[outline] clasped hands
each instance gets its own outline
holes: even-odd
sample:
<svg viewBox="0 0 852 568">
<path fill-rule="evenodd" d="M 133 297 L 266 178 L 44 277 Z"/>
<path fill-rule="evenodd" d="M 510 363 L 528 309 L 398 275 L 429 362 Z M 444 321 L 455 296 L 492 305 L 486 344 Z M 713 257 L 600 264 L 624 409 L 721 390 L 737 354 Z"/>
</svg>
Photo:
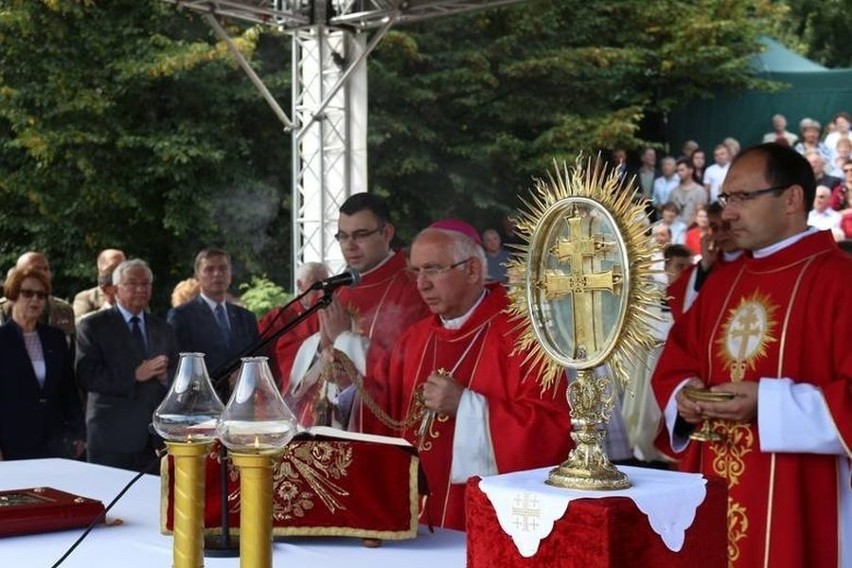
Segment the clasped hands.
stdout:
<svg viewBox="0 0 852 568">
<path fill-rule="evenodd" d="M 165 381 L 168 377 L 168 365 L 169 361 L 167 355 L 159 355 L 150 359 L 146 359 L 135 369 L 135 379 L 139 382 L 144 382 L 155 378 L 161 381 Z"/>
<path fill-rule="evenodd" d="M 756 418 L 758 402 L 758 382 L 750 381 L 732 382 L 712 386 L 710 391 L 732 393 L 736 395 L 732 399 L 714 402 L 708 401 L 694 401 L 687 397 L 682 390 L 676 395 L 677 410 L 679 415 L 687 422 L 691 424 L 697 424 L 707 419 L 722 419 L 740 422 L 751 422 Z M 698 378 L 693 378 L 685 385 L 696 388 L 703 389 L 707 386 Z"/>
<path fill-rule="evenodd" d="M 334 295 L 331 301 L 324 309 L 319 311 L 321 347 L 325 348 L 333 345 L 338 336 L 345 331 L 351 330 L 352 326 L 351 316 L 346 309 Z"/>
</svg>

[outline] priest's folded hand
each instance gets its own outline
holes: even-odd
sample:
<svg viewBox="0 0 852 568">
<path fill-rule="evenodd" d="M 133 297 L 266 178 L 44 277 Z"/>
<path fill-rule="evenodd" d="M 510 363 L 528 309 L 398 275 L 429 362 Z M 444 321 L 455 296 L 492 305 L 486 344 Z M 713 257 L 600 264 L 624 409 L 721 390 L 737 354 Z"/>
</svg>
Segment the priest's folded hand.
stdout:
<svg viewBox="0 0 852 568">
<path fill-rule="evenodd" d="M 697 424 L 705 420 L 701 413 L 701 409 L 697 403 L 693 400 L 689 399 L 681 389 L 676 396 L 677 411 L 679 416 L 685 421 L 690 424 Z M 704 383 L 695 376 L 683 385 L 685 386 L 701 389 L 705 388 Z"/>
<path fill-rule="evenodd" d="M 428 378 L 423 388 L 424 402 L 427 409 L 450 416 L 454 416 L 456 414 L 464 388 L 460 385 L 450 376 L 445 374 L 433 373 Z"/>
</svg>

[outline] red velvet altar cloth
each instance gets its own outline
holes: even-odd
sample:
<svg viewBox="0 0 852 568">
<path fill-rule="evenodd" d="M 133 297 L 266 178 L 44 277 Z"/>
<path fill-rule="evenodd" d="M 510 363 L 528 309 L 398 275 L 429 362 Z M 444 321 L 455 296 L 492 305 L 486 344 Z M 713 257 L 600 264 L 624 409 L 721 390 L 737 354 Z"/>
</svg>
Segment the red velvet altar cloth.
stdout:
<svg viewBox="0 0 852 568">
<path fill-rule="evenodd" d="M 295 441 L 287 445 L 276 465 L 273 476 L 273 536 L 343 536 L 389 540 L 400 540 L 416 537 L 418 521 L 418 482 L 419 460 L 413 448 L 372 442 L 338 440 L 324 437 L 306 441 Z M 207 454 L 206 463 L 204 528 L 206 534 L 221 534 L 221 481 L 218 443 Z M 172 456 L 162 460 L 161 532 L 168 535 L 173 529 L 173 500 L 174 482 Z M 239 534 L 240 493 L 238 469 L 228 459 L 228 518 L 233 534 Z"/>
<path fill-rule="evenodd" d="M 574 500 L 569 504 L 564 516 L 556 522 L 550 535 L 541 541 L 538 551 L 533 557 L 525 558 L 521 556 L 510 536 L 502 530 L 490 501 L 478 487 L 479 477 L 469 479 L 466 491 L 467 568 L 519 567 L 602 568 L 648 567 L 683 568 L 724 568 L 727 564 L 726 500 L 727 490 L 723 479 L 708 478 L 706 499 L 698 508 L 692 526 L 686 531 L 684 545 L 679 552 L 672 552 L 651 528 L 646 515 L 639 510 L 633 501 L 625 497 Z"/>
</svg>

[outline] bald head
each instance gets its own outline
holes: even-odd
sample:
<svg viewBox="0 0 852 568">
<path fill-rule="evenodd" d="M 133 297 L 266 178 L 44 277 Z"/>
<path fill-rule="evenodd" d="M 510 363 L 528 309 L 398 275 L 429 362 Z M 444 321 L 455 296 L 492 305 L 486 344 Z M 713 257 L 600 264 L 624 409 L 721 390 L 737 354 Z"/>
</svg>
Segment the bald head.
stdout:
<svg viewBox="0 0 852 568">
<path fill-rule="evenodd" d="M 104 273 L 113 269 L 126 259 L 125 255 L 122 250 L 114 249 L 104 249 L 99 253 L 97 260 L 97 267 L 99 275 Z"/>
<path fill-rule="evenodd" d="M 45 273 L 51 278 L 50 266 L 47 258 L 43 253 L 35 251 L 28 251 L 18 258 L 15 268 L 20 270 L 28 268 L 36 269 Z"/>
</svg>

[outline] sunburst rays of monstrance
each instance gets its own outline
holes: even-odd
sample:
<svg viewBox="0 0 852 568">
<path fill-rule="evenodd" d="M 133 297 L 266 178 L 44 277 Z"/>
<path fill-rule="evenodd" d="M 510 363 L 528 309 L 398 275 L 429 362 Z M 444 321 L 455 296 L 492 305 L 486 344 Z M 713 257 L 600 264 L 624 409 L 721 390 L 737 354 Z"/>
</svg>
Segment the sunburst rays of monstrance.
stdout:
<svg viewBox="0 0 852 568">
<path fill-rule="evenodd" d="M 631 387 L 627 361 L 638 360 L 644 352 L 658 344 L 648 330 L 648 322 L 658 319 L 653 310 L 662 302 L 663 290 L 655 279 L 656 247 L 647 236 L 644 203 L 623 185 L 617 174 L 599 159 L 578 159 L 573 167 L 555 165 L 545 180 L 537 180 L 516 221 L 522 244 L 515 246 L 519 255 L 508 264 L 513 283 L 510 288 L 511 312 L 520 332 L 517 346 L 541 372 L 541 389 L 549 389 L 567 373 L 572 376 L 567 388 L 575 446 L 565 462 L 550 472 L 547 484 L 574 489 L 622 489 L 630 486 L 629 479 L 608 460 L 602 444 L 619 389 Z"/>
</svg>

